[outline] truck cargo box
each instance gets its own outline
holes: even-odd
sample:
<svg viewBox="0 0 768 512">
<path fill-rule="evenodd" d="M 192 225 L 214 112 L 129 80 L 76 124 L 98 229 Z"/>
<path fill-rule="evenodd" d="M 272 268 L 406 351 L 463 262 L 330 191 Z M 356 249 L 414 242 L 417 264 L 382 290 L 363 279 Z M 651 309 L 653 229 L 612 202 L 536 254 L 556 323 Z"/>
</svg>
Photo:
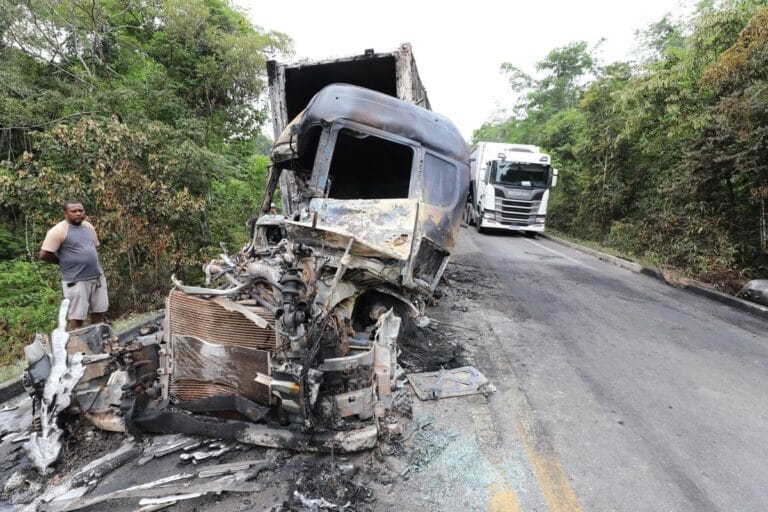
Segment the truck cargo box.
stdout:
<svg viewBox="0 0 768 512">
<path fill-rule="evenodd" d="M 276 140 L 287 124 L 304 109 L 313 96 L 326 86 L 335 83 L 344 83 L 374 90 L 422 107 L 431 110 L 426 90 L 421 82 L 410 44 L 406 42 L 392 52 L 376 53 L 371 49 L 360 55 L 317 61 L 310 61 L 288 64 L 268 61 L 267 66 L 274 134 Z"/>
</svg>

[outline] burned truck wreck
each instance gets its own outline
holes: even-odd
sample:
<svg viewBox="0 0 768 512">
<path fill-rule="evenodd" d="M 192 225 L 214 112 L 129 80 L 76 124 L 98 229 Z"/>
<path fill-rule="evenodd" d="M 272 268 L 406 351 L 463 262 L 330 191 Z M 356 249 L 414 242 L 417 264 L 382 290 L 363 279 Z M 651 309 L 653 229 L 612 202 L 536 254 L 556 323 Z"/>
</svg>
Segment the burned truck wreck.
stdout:
<svg viewBox="0 0 768 512">
<path fill-rule="evenodd" d="M 387 424 L 396 395 L 403 392 L 404 376 L 397 365 L 398 343 L 408 326 L 418 321 L 445 268 L 458 230 L 468 186 L 468 152 L 459 131 L 447 118 L 382 92 L 347 84 L 332 84 L 322 87 L 278 137 L 271 154 L 272 163 L 262 213 L 266 212 L 279 183 L 283 189 L 283 215 L 263 215 L 248 221 L 249 243 L 235 254 L 224 254 L 204 267 L 206 281 L 196 286 L 174 280 L 163 318 L 142 331 L 116 338 L 105 324 L 67 333 L 55 332 L 49 348 L 38 339 L 26 378 L 43 424 L 55 425 L 56 393 L 70 395 L 72 407 L 100 428 L 133 433 L 188 433 L 266 446 L 306 450 L 355 451 L 372 447 Z M 31 454 L 48 450 L 47 435 L 59 436 L 49 428 L 37 433 L 27 445 Z M 61 343 L 68 352 L 63 363 Z"/>
</svg>

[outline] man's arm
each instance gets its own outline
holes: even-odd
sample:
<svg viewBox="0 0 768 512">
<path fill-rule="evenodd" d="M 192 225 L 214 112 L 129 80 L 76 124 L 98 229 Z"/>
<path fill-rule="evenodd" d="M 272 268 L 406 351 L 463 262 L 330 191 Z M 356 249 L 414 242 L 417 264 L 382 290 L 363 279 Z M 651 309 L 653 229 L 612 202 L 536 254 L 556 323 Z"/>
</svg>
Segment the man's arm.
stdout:
<svg viewBox="0 0 768 512">
<path fill-rule="evenodd" d="M 39 255 L 39 259 L 47 263 L 55 264 L 59 264 L 59 258 L 54 253 L 41 249 Z"/>
<path fill-rule="evenodd" d="M 39 253 L 39 259 L 47 263 L 56 264 L 60 263 L 59 259 L 56 253 L 58 252 L 67 235 L 68 225 L 66 222 L 61 222 L 52 228 L 47 232 Z"/>
</svg>

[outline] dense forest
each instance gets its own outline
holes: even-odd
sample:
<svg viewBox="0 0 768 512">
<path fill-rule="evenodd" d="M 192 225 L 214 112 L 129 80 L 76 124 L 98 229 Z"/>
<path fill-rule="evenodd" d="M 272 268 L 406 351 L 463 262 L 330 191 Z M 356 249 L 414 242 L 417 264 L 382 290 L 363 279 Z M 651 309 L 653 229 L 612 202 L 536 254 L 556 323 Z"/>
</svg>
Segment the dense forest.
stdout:
<svg viewBox="0 0 768 512">
<path fill-rule="evenodd" d="M 768 2 L 753 0 L 727 0 L 723 2 L 700 1 L 694 13 L 682 22 L 667 16 L 637 34 L 637 60 L 602 64 L 597 57 L 600 49 L 579 41 L 553 50 L 537 64 L 534 77 L 509 62 L 500 68 L 520 98 L 510 118 L 485 124 L 472 135 L 474 140 L 538 144 L 550 152 L 562 176 L 551 203 L 550 225 L 565 234 L 609 246 L 675 274 L 696 278 L 733 292 L 747 279 L 768 276 L 768 244 L 766 226 L 768 199 Z"/>
<path fill-rule="evenodd" d="M 288 55 L 293 45 L 288 36 L 256 27 L 226 0 L 0 0 L 0 230 L 0 366 L 16 359 L 37 330 L 50 332 L 62 294 L 57 267 L 37 262 L 37 253 L 46 230 L 62 219 L 61 201 L 73 199 L 81 200 L 101 239 L 100 258 L 110 285 L 111 317 L 160 307 L 174 272 L 182 278 L 221 250 L 220 241 L 234 252 L 244 242 L 246 220 L 255 213 L 263 193 L 270 143 L 260 132 L 265 120 L 266 59 Z"/>
</svg>

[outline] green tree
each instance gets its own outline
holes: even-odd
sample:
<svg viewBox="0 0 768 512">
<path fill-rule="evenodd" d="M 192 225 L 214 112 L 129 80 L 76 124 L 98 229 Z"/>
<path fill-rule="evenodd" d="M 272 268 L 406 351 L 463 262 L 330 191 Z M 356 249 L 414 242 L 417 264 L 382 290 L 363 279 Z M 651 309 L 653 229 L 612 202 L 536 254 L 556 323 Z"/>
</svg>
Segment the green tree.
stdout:
<svg viewBox="0 0 768 512">
<path fill-rule="evenodd" d="M 706 212 L 710 215 L 724 218 L 734 240 L 738 245 L 740 264 L 744 266 L 768 266 L 768 240 L 766 234 L 766 204 L 768 200 L 768 70 L 768 6 L 754 14 L 735 42 L 704 70 L 699 83 L 717 93 L 717 101 L 708 110 L 711 121 L 702 136 L 691 142 L 682 169 L 685 180 L 691 185 L 685 190 L 693 199 L 707 204 Z"/>
</svg>

